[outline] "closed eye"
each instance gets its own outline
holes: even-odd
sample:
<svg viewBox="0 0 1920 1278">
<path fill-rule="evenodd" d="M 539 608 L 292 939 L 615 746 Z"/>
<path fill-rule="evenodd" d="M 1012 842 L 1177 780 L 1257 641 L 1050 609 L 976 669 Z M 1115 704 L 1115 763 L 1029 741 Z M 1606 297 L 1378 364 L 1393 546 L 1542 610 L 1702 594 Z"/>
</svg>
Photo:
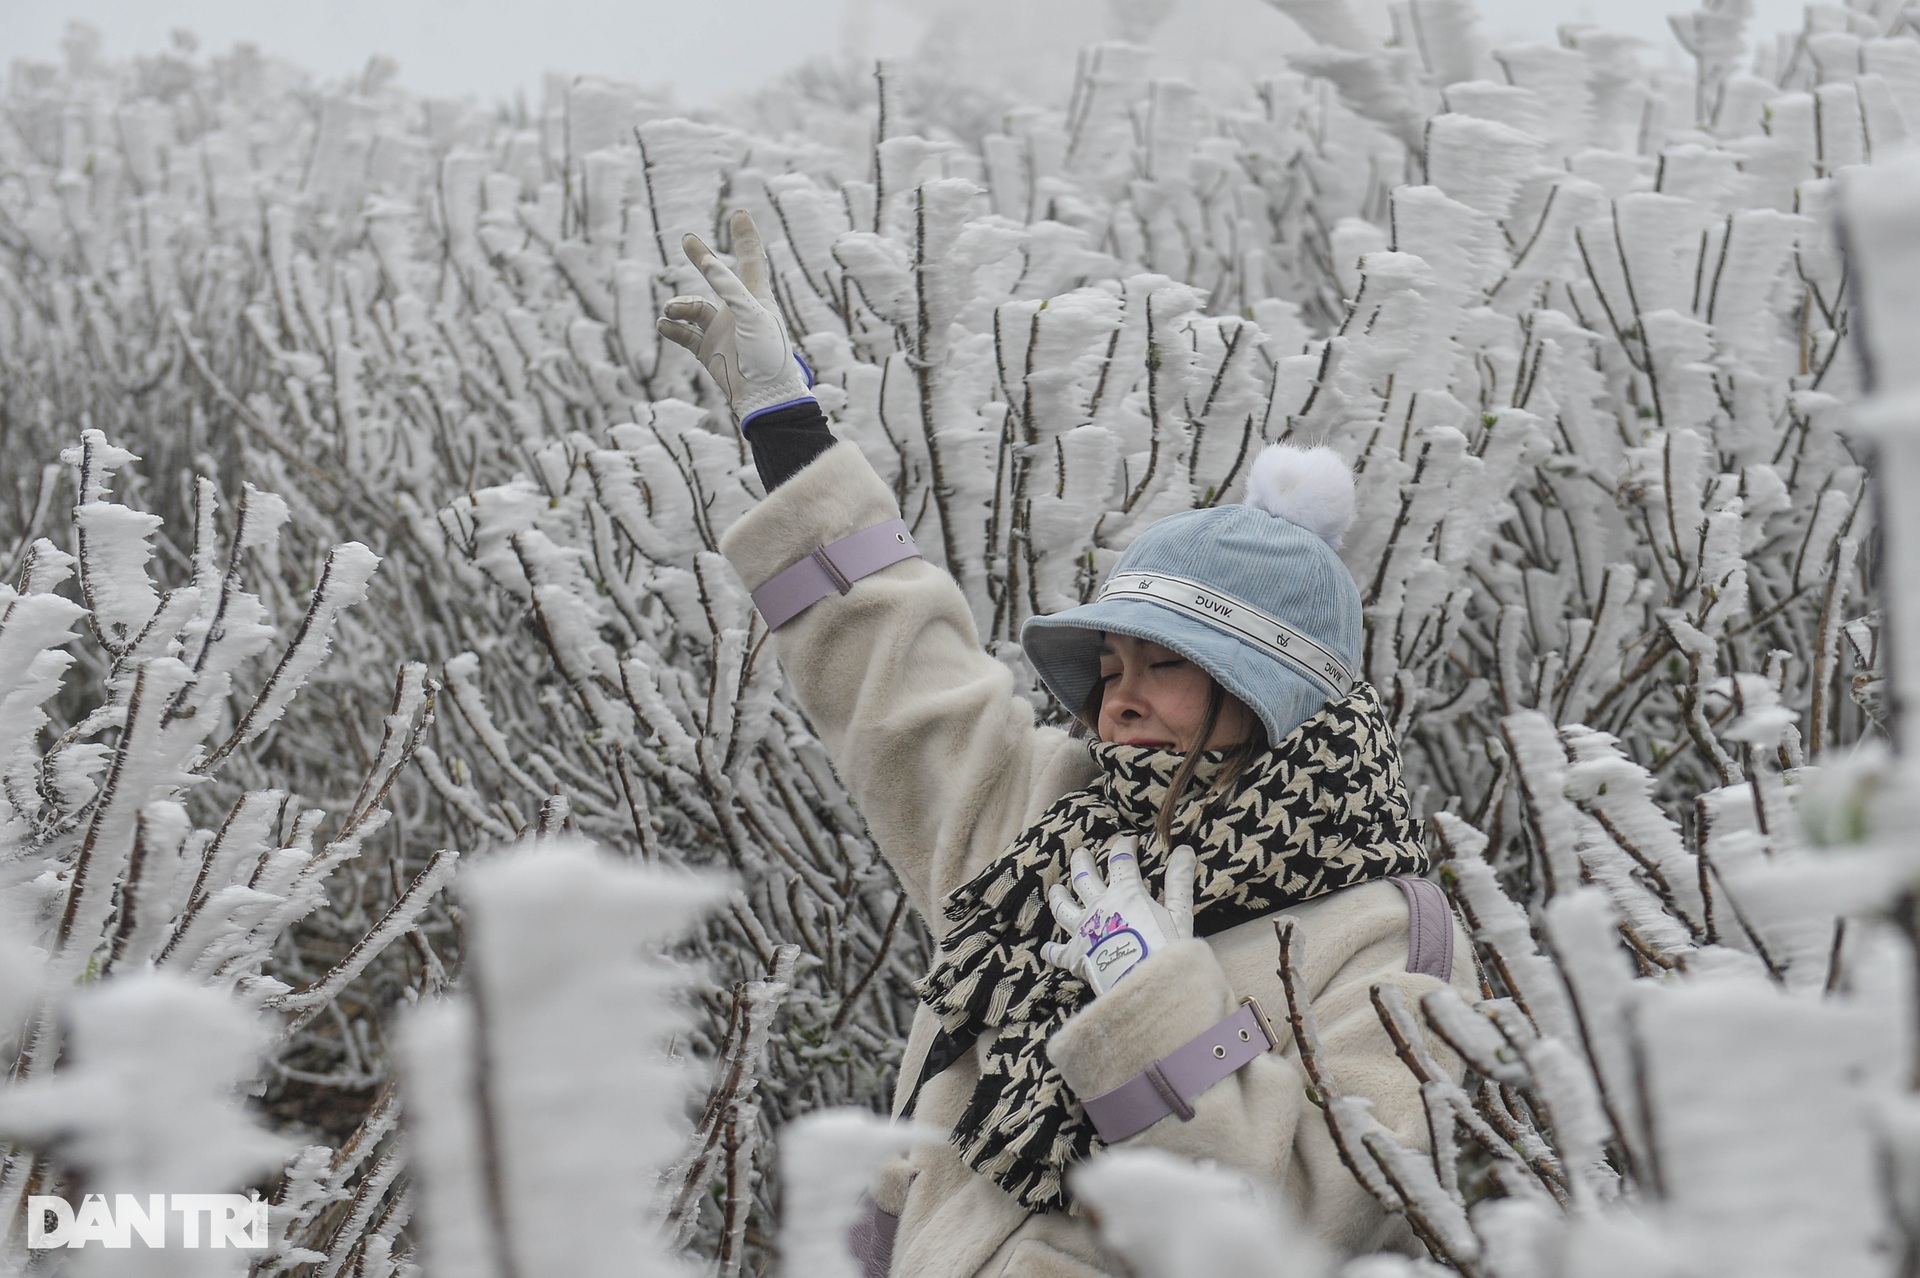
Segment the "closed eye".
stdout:
<svg viewBox="0 0 1920 1278">
<path fill-rule="evenodd" d="M 1174 658 L 1168 660 L 1152 663 L 1151 668 L 1155 669 L 1175 667 L 1189 664 L 1185 658 Z"/>
</svg>

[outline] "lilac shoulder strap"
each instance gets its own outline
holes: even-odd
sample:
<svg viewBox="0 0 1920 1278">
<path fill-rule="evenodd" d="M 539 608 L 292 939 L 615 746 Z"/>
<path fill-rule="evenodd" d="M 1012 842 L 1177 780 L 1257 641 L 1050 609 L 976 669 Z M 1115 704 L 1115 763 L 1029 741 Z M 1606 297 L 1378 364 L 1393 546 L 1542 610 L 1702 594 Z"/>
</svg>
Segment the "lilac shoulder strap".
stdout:
<svg viewBox="0 0 1920 1278">
<path fill-rule="evenodd" d="M 1408 972 L 1429 975 L 1444 981 L 1451 980 L 1454 943 L 1453 915 L 1443 889 L 1430 879 L 1399 875 L 1389 878 L 1406 898 L 1409 916 L 1409 958 L 1406 968 Z"/>
<path fill-rule="evenodd" d="M 859 1212 L 847 1237 L 848 1247 L 864 1278 L 888 1278 L 899 1221 L 899 1217 L 882 1209 L 872 1195 L 868 1194 L 862 1198 Z"/>
</svg>

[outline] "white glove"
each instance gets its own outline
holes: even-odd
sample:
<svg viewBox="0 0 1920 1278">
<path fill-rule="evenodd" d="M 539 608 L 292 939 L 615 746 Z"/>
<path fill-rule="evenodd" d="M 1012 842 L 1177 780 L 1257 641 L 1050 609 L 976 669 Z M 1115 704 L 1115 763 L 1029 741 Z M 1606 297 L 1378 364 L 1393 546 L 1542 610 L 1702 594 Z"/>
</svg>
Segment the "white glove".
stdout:
<svg viewBox="0 0 1920 1278">
<path fill-rule="evenodd" d="M 689 233 L 683 240 L 684 251 L 720 300 L 720 306 L 696 296 L 677 296 L 668 302 L 656 326 L 661 335 L 692 352 L 725 393 L 737 427 L 755 412 L 811 398 L 811 377 L 796 356 L 770 287 L 770 272 L 759 232 L 747 212 L 735 211 L 730 226 L 740 274 L 728 268 L 701 239 Z"/>
<path fill-rule="evenodd" d="M 1128 835 L 1118 841 L 1107 859 L 1108 881 L 1103 882 L 1086 850 L 1075 850 L 1070 861 L 1074 891 L 1057 884 L 1049 894 L 1049 905 L 1058 923 L 1073 937 L 1070 941 L 1045 945 L 1041 953 L 1047 961 L 1077 974 L 1102 995 L 1144 958 L 1177 940 L 1193 936 L 1193 894 L 1196 866 L 1195 851 L 1184 845 L 1175 850 L 1168 863 L 1164 906 L 1152 898 L 1141 877 L 1136 856 L 1138 838 Z"/>
</svg>

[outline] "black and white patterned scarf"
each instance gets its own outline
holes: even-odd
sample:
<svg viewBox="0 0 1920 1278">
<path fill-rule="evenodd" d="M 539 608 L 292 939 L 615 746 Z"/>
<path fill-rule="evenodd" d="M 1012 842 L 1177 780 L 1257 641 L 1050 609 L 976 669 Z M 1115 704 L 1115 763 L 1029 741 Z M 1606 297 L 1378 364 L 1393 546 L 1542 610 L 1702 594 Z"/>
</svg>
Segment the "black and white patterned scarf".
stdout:
<svg viewBox="0 0 1920 1278">
<path fill-rule="evenodd" d="M 1067 878 L 1070 853 L 1129 831 L 1141 835 L 1140 869 L 1156 899 L 1162 892 L 1169 848 L 1151 835 L 1165 794 L 1185 756 L 1177 752 L 1096 742 L 1091 747 L 1101 774 L 1092 784 L 1057 801 L 982 873 L 950 894 L 943 911 L 953 925 L 917 992 L 942 1021 L 934 1070 L 952 1062 L 982 1035 L 989 1036 L 982 1076 L 950 1137 L 967 1162 L 1035 1211 L 1066 1207 L 1065 1168 L 1100 1148 L 1095 1128 L 1045 1052 L 1048 1038 L 1093 995 L 1089 985 L 1041 958 L 1042 943 L 1063 938 L 1045 901 L 1049 888 Z M 1173 845 L 1191 844 L 1198 854 L 1194 931 L 1202 938 L 1314 897 L 1373 879 L 1425 872 L 1429 865 L 1410 814 L 1396 742 L 1373 688 L 1362 683 L 1256 758 L 1226 794 L 1209 793 L 1224 766 L 1225 751 L 1205 753 L 1172 824 Z"/>
</svg>

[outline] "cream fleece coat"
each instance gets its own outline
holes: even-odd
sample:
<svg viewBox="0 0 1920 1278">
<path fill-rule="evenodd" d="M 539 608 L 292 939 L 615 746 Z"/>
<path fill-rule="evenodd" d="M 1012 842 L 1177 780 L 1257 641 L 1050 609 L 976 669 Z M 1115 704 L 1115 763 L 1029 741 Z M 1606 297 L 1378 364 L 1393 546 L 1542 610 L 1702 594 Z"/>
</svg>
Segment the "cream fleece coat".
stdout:
<svg viewBox="0 0 1920 1278">
<path fill-rule="evenodd" d="M 1014 696 L 1010 671 L 983 651 L 963 595 L 944 570 L 917 558 L 883 569 L 789 621 L 775 637 L 779 658 L 881 850 L 936 938 L 945 928 L 939 905 L 950 890 L 974 876 L 1061 795 L 1086 785 L 1096 773 L 1087 749 L 1061 730 L 1036 726 L 1030 705 Z M 1049 1043 L 1049 1053 L 1076 1094 L 1093 1096 L 1117 1086 L 1233 1012 L 1244 995 L 1259 999 L 1285 1043 L 1197 1098 L 1190 1122 L 1169 1116 L 1128 1140 L 1239 1168 L 1282 1189 L 1317 1235 L 1348 1253 L 1413 1243 L 1403 1221 L 1388 1217 L 1341 1163 L 1286 1032 L 1272 918 L 1166 948 L 1072 1018 Z M 1440 982 L 1408 971 L 1408 915 L 1402 894 L 1390 883 L 1375 881 L 1290 908 L 1330 1074 L 1341 1092 L 1369 1097 L 1375 1118 L 1409 1144 L 1428 1144 L 1419 1084 L 1396 1056 L 1369 999 L 1374 984 L 1400 987 L 1411 1006 Z M 1078 1214 L 1031 1215 L 991 1180 L 967 1168 L 952 1145 L 935 1142 L 890 1170 L 876 1192 L 882 1207 L 901 1216 L 891 1272 L 903 1278 L 1098 1278 L 1116 1270 Z M 900 515 L 891 492 L 854 445 L 843 441 L 812 462 L 726 531 L 721 548 L 751 589 L 820 546 Z M 971 1053 L 925 1084 L 914 1117 L 934 1129 L 951 1130 L 979 1078 L 979 1060 Z M 922 1007 L 906 1048 L 896 1108 L 903 1106 L 937 1026 Z M 1456 924 L 1453 983 L 1467 997 L 1479 996 L 1468 943 Z M 1428 1049 L 1448 1068 L 1459 1068 L 1445 1045 L 1430 1039 Z"/>
</svg>

